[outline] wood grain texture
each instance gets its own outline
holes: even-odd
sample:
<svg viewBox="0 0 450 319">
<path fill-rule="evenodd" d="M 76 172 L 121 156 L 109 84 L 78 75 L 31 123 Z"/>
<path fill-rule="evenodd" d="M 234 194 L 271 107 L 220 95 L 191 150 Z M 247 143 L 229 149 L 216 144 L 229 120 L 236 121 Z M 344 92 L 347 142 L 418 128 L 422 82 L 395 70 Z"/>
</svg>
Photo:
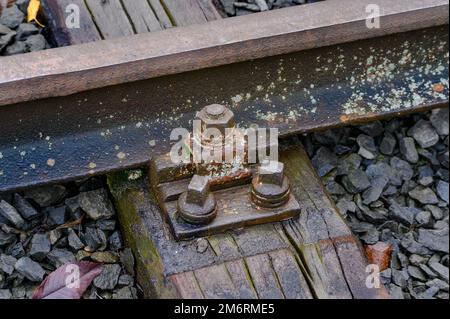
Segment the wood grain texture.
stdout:
<svg viewBox="0 0 450 319">
<path fill-rule="evenodd" d="M 52 37 L 57 46 L 65 46 L 97 41 L 101 40 L 102 38 L 95 25 L 88 9 L 85 4 L 84 0 L 60 0 L 56 1 L 52 0 L 42 0 L 41 3 L 46 16 L 49 29 Z M 67 25 L 66 20 L 72 21 L 71 15 L 78 12 L 73 10 L 79 10 L 79 16 L 80 28 L 74 28 Z"/>
<path fill-rule="evenodd" d="M 215 5 L 213 4 L 212 0 L 197 0 L 199 4 L 199 5 L 208 21 L 214 21 L 212 20 L 222 19 L 222 17 L 219 12 Z"/>
<path fill-rule="evenodd" d="M 148 1 L 151 7 L 161 24 L 165 29 L 173 27 L 173 23 L 172 23 L 163 6 L 162 5 L 160 0 L 150 0 Z"/>
<path fill-rule="evenodd" d="M 147 0 L 122 0 L 122 4 L 128 15 L 134 27 L 134 30 L 138 33 L 154 32 L 155 31 L 163 30 L 163 27 L 150 6 Z"/>
<path fill-rule="evenodd" d="M 169 15 L 175 26 L 184 26 L 198 24 L 206 23 L 207 21 L 206 17 L 197 0 L 185 0 L 181 1 L 177 0 L 161 0 L 161 2 L 166 9 Z"/>
<path fill-rule="evenodd" d="M 109 39 L 124 36 L 129 36 L 135 34 L 133 27 L 122 5 L 120 0 L 109 0 L 105 1 L 93 0 L 85 0 L 99 31 L 104 39 Z"/>
</svg>

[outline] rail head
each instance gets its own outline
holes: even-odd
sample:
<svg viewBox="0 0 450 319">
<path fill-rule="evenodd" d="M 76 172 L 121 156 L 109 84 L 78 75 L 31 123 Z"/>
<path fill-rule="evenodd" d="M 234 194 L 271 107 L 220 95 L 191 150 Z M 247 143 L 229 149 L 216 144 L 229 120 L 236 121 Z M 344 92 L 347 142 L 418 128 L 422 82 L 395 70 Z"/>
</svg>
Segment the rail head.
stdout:
<svg viewBox="0 0 450 319">
<path fill-rule="evenodd" d="M 93 89 L 135 81 L 271 56 L 401 32 L 447 24 L 449 20 L 449 0 L 402 0 L 393 2 L 389 0 L 328 0 L 328 1 L 276 10 L 257 14 L 214 21 L 207 24 L 176 28 L 163 31 L 55 49 L 0 59 L 0 106 L 55 96 L 64 96 Z M 380 10 L 380 28 L 369 28 L 365 26 L 369 15 L 366 8 L 375 3 Z"/>
</svg>

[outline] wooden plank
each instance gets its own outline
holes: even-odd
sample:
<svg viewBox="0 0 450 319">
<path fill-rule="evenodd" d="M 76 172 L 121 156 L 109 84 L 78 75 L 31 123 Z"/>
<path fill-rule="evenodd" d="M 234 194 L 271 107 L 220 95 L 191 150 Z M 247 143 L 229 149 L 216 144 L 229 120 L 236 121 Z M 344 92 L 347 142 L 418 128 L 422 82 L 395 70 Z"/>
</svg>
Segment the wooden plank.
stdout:
<svg viewBox="0 0 450 319">
<path fill-rule="evenodd" d="M 135 32 L 122 5 L 120 0 L 110 0 L 106 1 L 92 0 L 86 0 L 86 3 L 103 38 L 108 39 L 133 35 Z"/>
<path fill-rule="evenodd" d="M 212 20 L 222 19 L 222 17 L 216 7 L 213 3 L 212 0 L 198 0 L 198 2 L 205 16 L 208 21 L 214 21 Z"/>
<path fill-rule="evenodd" d="M 195 277 L 196 277 L 203 294 L 206 299 L 232 299 L 241 298 L 239 290 L 237 290 L 233 282 L 225 265 L 223 264 L 216 265 L 199 269 L 194 271 Z"/>
<path fill-rule="evenodd" d="M 288 299 L 312 299 L 313 296 L 308 286 L 306 279 L 298 265 L 295 257 L 290 250 L 281 250 L 269 253 L 274 270 L 277 275 L 279 283 L 283 291 L 284 296 Z"/>
<path fill-rule="evenodd" d="M 259 255 L 245 258 L 245 261 L 249 270 L 254 286 L 260 299 L 284 299 L 284 295 L 278 281 L 278 279 L 274 269 L 273 268 L 269 256 L 266 254 Z"/>
<path fill-rule="evenodd" d="M 136 32 L 138 33 L 142 33 L 158 31 L 164 29 L 150 6 L 147 0 L 122 0 L 122 3 L 127 13 L 130 18 Z"/>
<path fill-rule="evenodd" d="M 161 0 L 149 0 L 149 3 L 155 14 L 158 19 L 163 27 L 165 29 L 173 27 L 173 25 L 170 19 L 160 1 Z"/>
<path fill-rule="evenodd" d="M 57 46 L 65 46 L 85 43 L 102 40 L 102 38 L 95 25 L 92 19 L 89 11 L 85 4 L 84 0 L 60 0 L 56 1 L 52 0 L 42 0 L 41 3 L 43 7 L 43 10 L 47 18 L 48 27 L 51 31 L 51 35 Z M 73 5 L 79 9 L 79 20 L 80 24 L 78 28 L 66 23 L 66 20 L 72 22 L 70 15 L 76 12 L 69 6 Z"/>
<path fill-rule="evenodd" d="M 184 26 L 188 25 L 201 24 L 207 22 L 207 20 L 197 0 L 185 0 L 181 1 L 177 0 L 160 0 L 166 9 L 171 18 L 175 26 Z"/>
<path fill-rule="evenodd" d="M 254 287 L 244 261 L 243 258 L 235 261 L 226 262 L 225 265 L 228 271 L 232 281 L 234 285 L 239 292 L 240 298 L 245 299 L 257 299 L 257 294 Z"/>
<path fill-rule="evenodd" d="M 201 290 L 196 278 L 193 272 L 185 272 L 169 277 L 169 280 L 177 287 L 179 292 L 182 299 L 203 299 L 204 297 Z"/>
</svg>

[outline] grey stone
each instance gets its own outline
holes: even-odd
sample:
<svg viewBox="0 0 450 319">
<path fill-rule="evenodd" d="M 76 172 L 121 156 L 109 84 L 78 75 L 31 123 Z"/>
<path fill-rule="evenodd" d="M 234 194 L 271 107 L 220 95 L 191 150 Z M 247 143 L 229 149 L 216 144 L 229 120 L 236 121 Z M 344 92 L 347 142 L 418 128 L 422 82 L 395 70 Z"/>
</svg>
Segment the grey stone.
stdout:
<svg viewBox="0 0 450 319">
<path fill-rule="evenodd" d="M 41 282 L 45 274 L 45 272 L 41 266 L 40 265 L 40 264 L 32 260 L 28 257 L 22 257 L 16 262 L 15 267 L 16 271 L 23 276 L 29 280 L 33 282 Z"/>
<path fill-rule="evenodd" d="M 96 277 L 93 282 L 93 285 L 98 288 L 104 290 L 113 290 L 116 286 L 118 282 L 121 270 L 121 269 L 120 265 L 116 264 L 106 264 L 108 265 L 104 265 L 101 274 Z"/>
<path fill-rule="evenodd" d="M 30 249 L 30 254 L 33 258 L 34 259 L 39 261 L 44 259 L 50 251 L 51 249 L 51 244 L 49 238 L 47 234 L 36 234 L 32 237 Z"/>
<path fill-rule="evenodd" d="M 50 207 L 46 209 L 45 209 L 48 219 L 47 218 L 47 223 L 51 226 L 59 226 L 65 224 L 68 220 L 68 213 L 66 209 L 66 206 L 62 206 L 58 207 Z"/>
<path fill-rule="evenodd" d="M 236 9 L 234 6 L 234 4 L 235 0 L 219 0 L 224 10 L 228 15 L 232 16 L 236 15 Z"/>
<path fill-rule="evenodd" d="M 13 296 L 12 295 L 11 291 L 8 289 L 0 289 L 0 300 L 3 300 L 12 299 Z"/>
<path fill-rule="evenodd" d="M 431 212 L 432 215 L 434 219 L 439 220 L 440 220 L 445 217 L 444 216 L 442 209 L 436 206 L 432 205 L 425 205 L 424 208 Z"/>
<path fill-rule="evenodd" d="M 430 212 L 428 211 L 420 211 L 415 217 L 415 219 L 420 226 L 425 227 L 431 227 L 433 223 L 432 217 Z"/>
<path fill-rule="evenodd" d="M 420 299 L 433 299 L 433 298 L 439 290 L 439 288 L 437 287 L 431 287 L 417 297 Z"/>
<path fill-rule="evenodd" d="M 47 42 L 44 36 L 40 34 L 36 34 L 28 37 L 25 41 L 28 51 L 33 52 L 43 50 L 46 48 L 47 44 Z"/>
<path fill-rule="evenodd" d="M 331 182 L 326 183 L 326 188 L 330 195 L 345 195 L 346 193 L 345 189 L 339 184 L 338 183 L 334 181 L 329 181 Z"/>
<path fill-rule="evenodd" d="M 389 286 L 389 290 L 390 298 L 393 299 L 405 299 L 404 296 L 404 294 L 402 288 L 394 284 L 390 284 Z"/>
<path fill-rule="evenodd" d="M 362 125 L 358 126 L 358 130 L 359 129 L 366 134 L 372 137 L 376 137 L 381 135 L 384 131 L 384 127 L 382 123 L 379 121 L 375 121 Z"/>
<path fill-rule="evenodd" d="M 393 134 L 386 132 L 381 142 L 380 147 L 380 152 L 385 155 L 392 155 L 397 144 L 397 142 Z"/>
<path fill-rule="evenodd" d="M 12 32 L 15 32 L 9 28 L 8 27 L 1 24 L 0 25 L 0 36 L 2 36 L 8 34 Z"/>
<path fill-rule="evenodd" d="M 101 220 L 100 220 L 95 223 L 96 227 L 104 231 L 112 231 L 116 229 L 116 221 L 113 219 L 103 219 Z"/>
<path fill-rule="evenodd" d="M 137 297 L 137 292 L 135 288 L 133 287 L 124 287 L 119 289 L 113 293 L 112 299 L 120 299 L 124 300 L 131 299 L 136 299 Z"/>
<path fill-rule="evenodd" d="M 32 200 L 41 207 L 45 207 L 53 205 L 61 201 L 64 196 L 66 191 L 64 186 L 58 185 L 54 185 L 52 186 L 48 186 L 36 188 L 31 189 L 24 192 L 25 197 Z"/>
<path fill-rule="evenodd" d="M 398 173 L 401 178 L 405 181 L 407 181 L 411 180 L 414 175 L 414 171 L 409 163 L 397 157 L 392 157 L 390 161 L 390 165 L 393 170 Z M 400 185 L 395 185 L 398 186 Z"/>
<path fill-rule="evenodd" d="M 54 248 L 47 256 L 48 261 L 56 268 L 57 268 L 65 264 L 70 262 L 74 262 L 76 259 L 73 253 L 67 250 L 58 248 Z"/>
<path fill-rule="evenodd" d="M 326 147 L 323 147 L 319 148 L 315 155 L 312 159 L 312 163 L 319 177 L 322 177 L 326 175 L 330 172 L 335 168 L 337 167 L 338 160 L 337 156 L 333 153 L 327 148 Z"/>
<path fill-rule="evenodd" d="M 419 157 L 414 141 L 414 139 L 409 137 L 405 137 L 405 138 L 400 139 L 399 143 L 400 151 L 403 156 L 408 162 L 413 163 L 417 163 L 419 159 Z"/>
<path fill-rule="evenodd" d="M 17 259 L 12 256 L 6 255 L 4 254 L 0 254 L 0 270 L 4 272 L 5 274 L 10 275 L 14 272 L 15 266 L 16 261 L 17 263 Z"/>
<path fill-rule="evenodd" d="M 408 132 L 408 135 L 413 137 L 422 148 L 428 148 L 433 146 L 437 144 L 439 140 L 439 136 L 429 122 L 422 120 L 414 125 Z"/>
<path fill-rule="evenodd" d="M 354 194 L 361 192 L 365 190 L 371 186 L 370 182 L 365 172 L 360 169 L 359 169 L 352 171 L 347 175 L 343 177 L 342 182 L 346 190 L 351 193 Z"/>
<path fill-rule="evenodd" d="M 109 238 L 109 248 L 114 251 L 117 251 L 123 248 L 123 244 L 122 237 L 119 231 L 114 231 Z"/>
<path fill-rule="evenodd" d="M 1 199 L 0 204 L 0 215 L 4 217 L 11 225 L 21 230 L 25 223 L 23 219 L 14 207 L 7 202 Z"/>
<path fill-rule="evenodd" d="M 62 236 L 62 230 L 60 229 L 52 229 L 48 234 L 51 245 L 55 245 L 60 239 Z"/>
<path fill-rule="evenodd" d="M 446 282 L 440 279 L 432 279 L 434 280 L 427 281 L 426 284 L 427 287 L 438 287 L 439 289 L 440 290 L 448 292 L 449 290 L 449 283 Z"/>
<path fill-rule="evenodd" d="M 21 41 L 25 40 L 31 35 L 37 34 L 41 31 L 33 24 L 29 23 L 21 23 L 16 30 L 17 34 L 16 38 Z"/>
<path fill-rule="evenodd" d="M 6 47 L 6 49 L 4 49 L 4 55 L 6 56 L 10 56 L 24 53 L 28 50 L 27 49 L 25 42 L 21 41 L 15 41 L 14 43 Z"/>
<path fill-rule="evenodd" d="M 449 135 L 449 108 L 447 107 L 442 109 L 433 110 L 431 115 L 430 118 L 431 123 L 436 130 L 439 135 Z"/>
<path fill-rule="evenodd" d="M 16 32 L 14 31 L 10 31 L 10 32 L 3 35 L 0 32 L 0 52 L 5 48 L 11 43 L 12 43 L 15 38 L 16 34 Z"/>
<path fill-rule="evenodd" d="M 449 253 L 449 231 L 448 224 L 446 229 L 418 229 L 418 242 L 424 246 L 434 251 L 444 252 L 445 253 Z"/>
<path fill-rule="evenodd" d="M 432 253 L 429 249 L 415 240 L 413 234 L 410 232 L 405 235 L 401 241 L 401 246 L 407 251 L 412 254 L 427 255 L 431 255 Z"/>
<path fill-rule="evenodd" d="M 433 183 L 434 179 L 434 172 L 432 168 L 430 166 L 426 165 L 427 166 L 423 166 L 419 167 L 419 177 L 418 182 L 423 186 L 429 186 Z"/>
<path fill-rule="evenodd" d="M 8 27 L 9 28 L 14 29 L 18 27 L 21 24 L 25 17 L 25 15 L 22 11 L 21 12 L 17 6 L 13 5 L 13 6 L 4 9 L 0 17 L 0 24 L 1 24 Z"/>
<path fill-rule="evenodd" d="M 437 195 L 438 193 L 439 197 L 447 203 L 448 206 L 449 202 L 449 183 L 443 181 L 439 181 L 436 187 Z"/>
<path fill-rule="evenodd" d="M 21 242 L 19 242 L 12 245 L 7 248 L 6 253 L 16 258 L 20 258 L 24 256 L 25 256 L 25 251 Z"/>
<path fill-rule="evenodd" d="M 407 271 L 403 270 L 392 269 L 392 282 L 402 288 L 406 288 L 409 277 L 409 276 L 407 273 Z"/>
<path fill-rule="evenodd" d="M 379 199 L 386 186 L 388 185 L 389 181 L 390 180 L 386 177 L 381 176 L 383 177 L 378 177 L 374 178 L 371 182 L 371 186 L 364 192 L 362 196 L 363 198 L 363 203 L 367 205 L 376 201 Z"/>
<path fill-rule="evenodd" d="M 413 266 L 409 265 L 407 269 L 410 276 L 415 279 L 423 282 L 427 281 L 427 279 L 423 273 L 418 266 Z"/>
<path fill-rule="evenodd" d="M 404 207 L 399 205 L 395 203 L 393 203 L 389 208 L 389 214 L 391 218 L 403 224 L 408 227 L 412 225 L 414 222 L 416 215 L 422 211 L 418 209 L 413 207 Z"/>
<path fill-rule="evenodd" d="M 14 201 L 13 203 L 15 207 L 22 217 L 26 219 L 27 220 L 31 220 L 40 216 L 40 214 L 28 201 L 18 194 L 16 194 L 18 193 L 14 194 Z"/>
<path fill-rule="evenodd" d="M 437 262 L 428 263 L 431 270 L 435 272 L 438 276 L 440 278 L 448 283 L 449 281 L 449 268 Z"/>
<path fill-rule="evenodd" d="M 357 206 L 356 208 L 356 204 L 352 201 L 348 200 L 344 198 L 341 198 L 337 203 L 336 205 L 341 215 L 346 215 L 348 211 L 349 212 L 356 212 Z"/>
<path fill-rule="evenodd" d="M 102 251 L 106 249 L 107 245 L 107 239 L 105 233 L 101 230 L 97 228 L 88 227 L 85 232 L 82 236 L 82 238 L 84 242 L 87 247 L 86 248 L 87 250 L 92 252 L 95 251 Z"/>
<path fill-rule="evenodd" d="M 359 149 L 358 154 L 362 156 L 362 157 L 370 160 L 376 158 L 378 154 L 378 150 L 375 144 L 373 137 L 366 135 L 362 134 L 357 137 L 356 141 L 360 148 Z"/>
<path fill-rule="evenodd" d="M 69 246 L 75 250 L 78 250 L 83 248 L 84 246 L 83 242 L 81 240 L 74 230 L 70 228 L 69 230 L 68 228 L 68 242 Z"/>
<path fill-rule="evenodd" d="M 338 175 L 347 175 L 352 171 L 359 169 L 362 161 L 361 157 L 356 153 L 352 153 L 342 159 L 339 160 L 339 162 L 337 172 Z"/>
<path fill-rule="evenodd" d="M 427 204 L 437 204 L 439 201 L 435 193 L 430 188 L 421 186 L 417 186 L 417 187 L 410 191 L 408 193 L 410 197 L 418 201 L 422 204 L 426 205 Z"/>
<path fill-rule="evenodd" d="M 120 276 L 118 282 L 118 286 L 122 286 L 120 287 L 126 286 L 130 286 L 134 285 L 135 281 L 133 276 L 126 274 L 124 274 Z"/>
<path fill-rule="evenodd" d="M 372 228 L 361 236 L 360 237 L 361 241 L 365 243 L 367 245 L 371 245 L 375 244 L 379 241 L 380 235 L 379 231 L 374 227 L 375 228 Z"/>
<path fill-rule="evenodd" d="M 368 165 L 366 169 L 366 174 L 369 178 L 372 181 L 377 178 L 384 177 L 382 178 L 387 178 L 391 185 L 400 186 L 402 185 L 402 176 L 399 172 L 394 170 L 388 163 L 382 162 L 381 161 L 376 163 Z"/>
<path fill-rule="evenodd" d="M 16 5 L 22 12 L 27 13 L 27 10 L 30 0 L 16 0 L 15 5 L 16 3 Z"/>
<path fill-rule="evenodd" d="M 428 266 L 424 264 L 421 264 L 418 266 L 429 278 L 434 279 L 438 277 L 436 273 L 429 268 Z"/>
<path fill-rule="evenodd" d="M 426 264 L 429 258 L 425 257 L 415 254 L 411 254 L 409 258 L 410 263 L 415 266 L 418 266 L 422 264 Z"/>
<path fill-rule="evenodd" d="M 111 202 L 108 197 L 106 190 L 102 189 L 92 191 L 79 194 L 79 202 L 80 206 L 86 213 L 91 219 L 98 220 L 102 218 L 109 218 L 114 216 L 115 212 Z"/>
</svg>

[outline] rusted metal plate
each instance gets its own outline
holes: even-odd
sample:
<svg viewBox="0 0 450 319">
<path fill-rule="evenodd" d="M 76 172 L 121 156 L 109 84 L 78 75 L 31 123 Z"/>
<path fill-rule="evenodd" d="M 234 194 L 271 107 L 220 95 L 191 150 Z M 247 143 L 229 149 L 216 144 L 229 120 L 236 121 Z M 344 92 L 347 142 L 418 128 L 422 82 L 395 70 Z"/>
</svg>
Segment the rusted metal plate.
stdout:
<svg viewBox="0 0 450 319">
<path fill-rule="evenodd" d="M 449 20 L 448 10 L 449 5 L 447 0 L 331 0 L 308 5 L 298 6 L 240 17 L 213 21 L 205 24 L 178 28 L 157 32 L 44 51 L 22 55 L 2 58 L 0 64 L 2 71 L 0 75 L 0 105 L 16 103 L 41 98 L 66 95 L 91 89 L 200 69 L 315 48 L 424 28 L 447 24 Z M 368 17 L 367 6 L 377 4 L 380 8 L 380 28 L 366 28 L 366 22 Z M 160 1 L 150 1 L 152 6 Z"/>
<path fill-rule="evenodd" d="M 305 132 L 448 105 L 448 30 L 445 26 L 417 31 L 273 57 L 93 90 L 65 97 L 44 99 L 32 102 L 0 107 L 0 192 L 137 166 L 148 162 L 152 156 L 168 152 L 171 147 L 170 134 L 173 128 L 182 127 L 191 130 L 191 119 L 203 106 L 216 102 L 229 106 L 234 112 L 240 127 L 248 127 L 253 124 L 263 127 L 278 127 L 281 136 Z"/>
</svg>

